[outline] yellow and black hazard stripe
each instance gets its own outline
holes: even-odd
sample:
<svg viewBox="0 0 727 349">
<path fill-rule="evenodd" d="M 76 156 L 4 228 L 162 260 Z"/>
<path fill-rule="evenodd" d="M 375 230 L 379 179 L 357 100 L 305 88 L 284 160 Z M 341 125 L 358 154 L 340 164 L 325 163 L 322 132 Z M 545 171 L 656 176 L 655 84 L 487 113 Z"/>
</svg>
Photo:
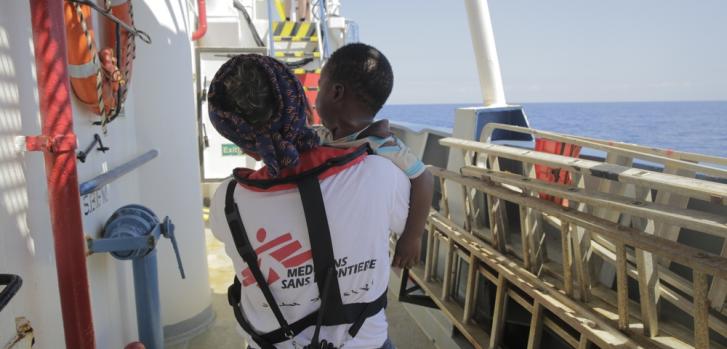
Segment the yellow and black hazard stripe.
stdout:
<svg viewBox="0 0 727 349">
<path fill-rule="evenodd" d="M 312 23 L 308 22 L 277 21 L 273 23 L 273 40 L 277 42 L 291 41 L 296 42 L 317 41 L 316 28 Z"/>
<path fill-rule="evenodd" d="M 321 69 L 308 69 L 298 68 L 292 70 L 294 74 L 299 75 L 300 75 L 308 73 L 320 74 L 321 73 Z"/>
<path fill-rule="evenodd" d="M 320 52 L 317 51 L 313 52 L 295 51 L 285 52 L 277 51 L 273 54 L 277 58 L 319 58 L 321 57 Z"/>
</svg>

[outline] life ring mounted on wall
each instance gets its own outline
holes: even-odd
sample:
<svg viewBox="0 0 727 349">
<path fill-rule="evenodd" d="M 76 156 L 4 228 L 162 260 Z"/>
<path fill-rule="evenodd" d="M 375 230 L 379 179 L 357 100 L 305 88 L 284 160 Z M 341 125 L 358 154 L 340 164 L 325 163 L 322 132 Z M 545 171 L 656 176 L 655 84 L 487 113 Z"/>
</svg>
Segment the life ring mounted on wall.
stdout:
<svg viewBox="0 0 727 349">
<path fill-rule="evenodd" d="M 105 134 L 107 125 L 119 115 L 127 95 L 136 47 L 135 38 L 139 37 L 144 42 L 151 43 L 151 37 L 134 27 L 132 0 L 104 0 L 104 8 L 89 0 L 65 0 L 65 20 L 68 51 L 69 75 L 72 89 L 78 100 L 93 112 L 100 116 L 101 120 L 93 123 L 101 126 Z M 105 39 L 97 46 L 91 15 L 92 9 L 108 19 L 105 25 Z"/>
</svg>

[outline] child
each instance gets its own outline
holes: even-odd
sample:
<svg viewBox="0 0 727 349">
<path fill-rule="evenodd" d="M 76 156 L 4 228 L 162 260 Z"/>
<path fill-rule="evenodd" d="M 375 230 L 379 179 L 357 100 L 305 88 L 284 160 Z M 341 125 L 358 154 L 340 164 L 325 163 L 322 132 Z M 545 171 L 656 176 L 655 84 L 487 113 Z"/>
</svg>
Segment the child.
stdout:
<svg viewBox="0 0 727 349">
<path fill-rule="evenodd" d="M 406 268 L 418 264 L 421 245 L 421 238 L 432 201 L 433 189 L 433 178 L 422 162 L 398 139 L 392 136 L 386 120 L 374 121 L 374 117 L 388 99 L 393 87 L 393 71 L 386 57 L 377 49 L 361 43 L 354 43 L 342 47 L 332 54 L 321 73 L 316 108 L 325 128 L 318 126 L 317 131 L 323 143 L 337 147 L 351 147 L 369 143 L 374 153 L 389 159 L 400 168 L 411 180 L 410 208 L 404 232 L 398 240 L 392 266 Z"/>
</svg>

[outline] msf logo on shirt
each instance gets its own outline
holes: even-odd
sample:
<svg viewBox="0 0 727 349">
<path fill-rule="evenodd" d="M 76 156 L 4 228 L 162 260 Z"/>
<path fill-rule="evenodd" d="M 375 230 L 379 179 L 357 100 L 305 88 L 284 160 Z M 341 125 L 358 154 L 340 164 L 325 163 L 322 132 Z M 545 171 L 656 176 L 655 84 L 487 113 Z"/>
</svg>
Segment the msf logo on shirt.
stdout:
<svg viewBox="0 0 727 349">
<path fill-rule="evenodd" d="M 256 234 L 257 241 L 263 244 L 254 250 L 259 257 L 265 254 L 271 257 L 286 269 L 297 267 L 312 259 L 311 250 L 301 251 L 302 247 L 299 241 L 293 239 L 290 232 L 265 242 L 268 234 L 264 228 L 260 228 Z M 257 283 L 249 267 L 242 270 L 242 285 L 246 287 Z M 271 285 L 280 279 L 280 275 L 272 266 L 267 266 L 268 270 L 266 280 L 269 285 Z M 262 265 L 260 259 L 258 261 L 261 271 L 265 276 L 265 266 Z"/>
</svg>

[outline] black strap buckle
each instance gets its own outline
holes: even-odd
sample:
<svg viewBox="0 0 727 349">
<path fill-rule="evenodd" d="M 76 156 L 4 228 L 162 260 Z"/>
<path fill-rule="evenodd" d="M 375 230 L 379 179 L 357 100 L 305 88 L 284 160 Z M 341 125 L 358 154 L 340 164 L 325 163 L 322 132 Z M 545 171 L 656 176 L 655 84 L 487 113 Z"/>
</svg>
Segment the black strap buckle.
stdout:
<svg viewBox="0 0 727 349">
<path fill-rule="evenodd" d="M 233 284 L 228 287 L 228 292 L 227 296 L 229 305 L 233 306 L 234 307 L 238 306 L 240 302 L 240 299 L 241 285 L 236 277 L 235 276 Z"/>
</svg>

